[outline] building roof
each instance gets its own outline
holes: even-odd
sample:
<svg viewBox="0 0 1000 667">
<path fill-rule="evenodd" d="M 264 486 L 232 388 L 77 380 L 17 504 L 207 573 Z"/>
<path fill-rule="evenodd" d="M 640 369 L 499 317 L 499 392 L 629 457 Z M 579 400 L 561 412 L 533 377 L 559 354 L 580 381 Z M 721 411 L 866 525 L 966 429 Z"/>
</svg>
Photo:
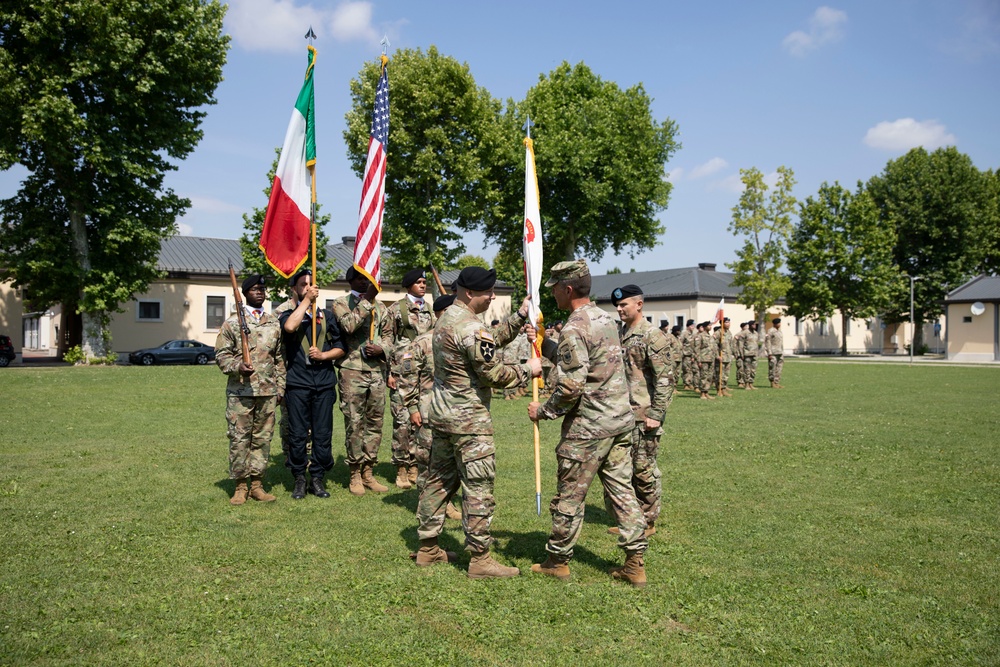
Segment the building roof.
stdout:
<svg viewBox="0 0 1000 667">
<path fill-rule="evenodd" d="M 944 299 L 946 303 L 956 303 L 981 301 L 986 302 L 1000 302 L 1000 276 L 992 276 L 983 274 L 973 279 L 961 286 L 949 292 Z"/>
<path fill-rule="evenodd" d="M 615 288 L 630 284 L 638 285 L 642 289 L 646 299 L 697 299 L 722 298 L 736 300 L 742 289 L 731 284 L 736 274 L 729 272 L 715 271 L 715 264 L 703 263 L 695 267 L 593 276 L 591 294 L 597 302 L 610 301 L 612 292 Z"/>
</svg>

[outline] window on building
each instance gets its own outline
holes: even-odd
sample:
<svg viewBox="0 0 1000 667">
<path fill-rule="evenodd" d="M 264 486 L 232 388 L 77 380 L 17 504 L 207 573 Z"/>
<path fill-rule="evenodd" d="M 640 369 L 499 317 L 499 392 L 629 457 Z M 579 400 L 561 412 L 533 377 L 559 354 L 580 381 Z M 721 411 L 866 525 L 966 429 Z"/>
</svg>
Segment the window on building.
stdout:
<svg viewBox="0 0 1000 667">
<path fill-rule="evenodd" d="M 325 302 L 325 308 L 328 310 L 332 311 L 334 302 L 334 299 L 327 299 Z"/>
<path fill-rule="evenodd" d="M 137 321 L 162 321 L 161 308 L 161 301 L 139 301 L 137 304 Z"/>
<path fill-rule="evenodd" d="M 682 329 L 684 328 L 685 320 L 683 315 L 675 315 L 675 325 L 681 327 Z"/>
<path fill-rule="evenodd" d="M 645 316 L 645 319 L 648 321 L 646 322 L 652 323 L 652 316 Z"/>
<path fill-rule="evenodd" d="M 963 316 L 963 323 L 971 323 L 972 321 L 972 316 Z"/>
<path fill-rule="evenodd" d="M 226 298 L 223 296 L 208 296 L 206 299 L 206 328 L 210 330 L 216 330 L 220 329 L 226 317 Z"/>
<path fill-rule="evenodd" d="M 827 335 L 827 324 L 826 320 L 820 320 L 819 325 L 819 336 L 823 336 Z"/>
<path fill-rule="evenodd" d="M 844 335 L 850 335 L 851 331 L 851 319 L 848 318 L 846 321 Z"/>
<path fill-rule="evenodd" d="M 797 317 L 795 318 L 794 331 L 795 335 L 801 335 L 801 319 Z"/>
</svg>

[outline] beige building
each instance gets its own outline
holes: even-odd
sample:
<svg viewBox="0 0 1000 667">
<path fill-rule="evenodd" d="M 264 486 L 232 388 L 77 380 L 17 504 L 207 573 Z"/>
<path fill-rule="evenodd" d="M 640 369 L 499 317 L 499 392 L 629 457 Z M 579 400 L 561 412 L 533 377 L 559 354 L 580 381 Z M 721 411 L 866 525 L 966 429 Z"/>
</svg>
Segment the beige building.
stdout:
<svg viewBox="0 0 1000 667">
<path fill-rule="evenodd" d="M 611 291 L 628 283 L 638 285 L 645 294 L 644 313 L 647 319 L 658 326 L 684 325 L 690 318 L 697 322 L 712 321 L 722 300 L 725 317 L 730 317 L 732 333 L 739 331 L 739 323 L 754 319 L 754 313 L 744 305 L 736 303 L 741 289 L 731 284 L 736 274 L 716 270 L 716 264 L 702 263 L 696 267 L 593 276 L 592 294 L 598 306 L 612 312 Z M 841 348 L 843 329 L 839 312 L 827 320 L 786 316 L 783 302 L 779 302 L 767 314 L 765 327 L 770 328 L 773 317 L 781 317 L 785 354 L 838 354 Z M 847 324 L 847 350 L 849 354 L 875 354 L 890 355 L 907 353 L 911 330 L 908 323 L 888 324 L 877 318 L 849 320 Z M 944 345 L 940 327 L 936 337 L 934 323 L 928 323 L 924 330 L 924 339 L 931 351 L 943 351 Z"/>
<path fill-rule="evenodd" d="M 167 275 L 151 284 L 145 293 L 134 295 L 133 300 L 125 305 L 125 313 L 115 313 L 111 322 L 112 347 L 123 361 L 132 350 L 156 346 L 171 339 L 192 339 L 214 346 L 220 325 L 234 312 L 234 297 L 228 270 L 230 260 L 238 276 L 242 276 L 243 264 L 238 240 L 182 236 L 176 236 L 162 242 L 157 267 Z M 21 313 L 21 295 L 7 283 L 0 286 L 0 333 L 9 333 L 17 350 L 21 346 L 28 356 L 57 356 L 59 306 L 42 313 Z M 345 237 L 342 242 L 327 247 L 327 258 L 334 261 L 340 278 L 352 263 L 354 237 Z M 486 321 L 501 319 L 511 312 L 512 289 L 499 282 L 496 289 L 497 297 L 484 317 Z M 350 292 L 347 283 L 341 278 L 321 288 L 320 303 L 329 306 L 336 298 Z M 390 303 L 401 298 L 406 293 L 400 285 L 386 284 L 377 299 Z M 446 271 L 440 276 L 446 287 L 458 276 L 458 271 Z M 265 302 L 265 309 L 278 305 L 277 301 Z"/>
<path fill-rule="evenodd" d="M 950 325 L 947 332 L 947 359 L 958 361 L 1000 361 L 1000 277 L 981 275 L 947 294 L 945 298 L 946 317 Z"/>
</svg>

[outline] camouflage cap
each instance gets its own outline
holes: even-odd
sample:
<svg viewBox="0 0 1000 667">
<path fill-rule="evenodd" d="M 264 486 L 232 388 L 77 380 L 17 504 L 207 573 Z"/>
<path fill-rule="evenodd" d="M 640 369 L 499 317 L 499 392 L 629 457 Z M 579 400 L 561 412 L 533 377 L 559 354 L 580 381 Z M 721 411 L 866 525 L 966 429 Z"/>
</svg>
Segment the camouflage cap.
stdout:
<svg viewBox="0 0 1000 667">
<path fill-rule="evenodd" d="M 590 275 L 589 269 L 585 260 L 581 259 L 559 262 L 552 267 L 549 280 L 545 284 L 546 287 L 551 287 L 560 281 L 572 279 Z"/>
</svg>

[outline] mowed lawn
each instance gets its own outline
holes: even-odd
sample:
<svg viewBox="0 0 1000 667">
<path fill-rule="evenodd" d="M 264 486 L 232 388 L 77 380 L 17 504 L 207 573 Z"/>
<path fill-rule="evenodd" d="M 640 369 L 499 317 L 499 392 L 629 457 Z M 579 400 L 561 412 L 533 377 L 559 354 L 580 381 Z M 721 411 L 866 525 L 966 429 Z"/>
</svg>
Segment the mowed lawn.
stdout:
<svg viewBox="0 0 1000 667">
<path fill-rule="evenodd" d="M 498 559 L 523 569 L 519 579 L 468 581 L 466 552 L 457 564 L 418 569 L 407 556 L 417 545 L 413 490 L 353 498 L 346 491 L 342 418 L 335 413 L 335 467 L 329 485 L 333 498 L 294 501 L 276 438 L 268 478 L 278 502 L 230 507 L 224 414 L 224 378 L 214 367 L 7 368 L 0 378 L 0 665 L 724 665 L 757 664 L 839 665 L 1000 664 L 1000 368 L 965 368 L 928 365 L 786 362 L 783 390 L 736 391 L 733 398 L 708 402 L 683 394 L 670 407 L 660 458 L 667 502 L 646 558 L 649 586 L 640 591 L 610 580 L 605 570 L 622 561 L 598 487 L 591 492 L 569 584 L 526 571 L 545 556 L 558 425 L 542 427 L 543 514 L 536 516 L 531 431 L 523 400 L 493 402 L 497 434 L 497 510 L 493 525 Z M 441 544 L 461 551 L 461 526 L 449 521 Z M 393 480 L 387 425 L 378 475 Z"/>
</svg>

